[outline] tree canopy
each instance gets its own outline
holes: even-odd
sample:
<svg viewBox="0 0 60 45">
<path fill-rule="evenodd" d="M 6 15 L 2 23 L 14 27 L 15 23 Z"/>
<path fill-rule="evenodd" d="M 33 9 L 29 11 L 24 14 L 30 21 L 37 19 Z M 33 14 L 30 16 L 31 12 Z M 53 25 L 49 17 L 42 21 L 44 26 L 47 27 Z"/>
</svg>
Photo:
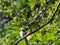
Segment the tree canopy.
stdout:
<svg viewBox="0 0 60 45">
<path fill-rule="evenodd" d="M 60 1 L 58 0 L 0 0 L 0 45 L 56 45 L 60 45 Z M 21 30 L 25 30 L 26 31 L 26 35 L 22 38 L 21 39 L 20 34 Z M 28 44 L 27 44 L 25 40 L 24 41 L 25 37 L 27 40 Z"/>
</svg>

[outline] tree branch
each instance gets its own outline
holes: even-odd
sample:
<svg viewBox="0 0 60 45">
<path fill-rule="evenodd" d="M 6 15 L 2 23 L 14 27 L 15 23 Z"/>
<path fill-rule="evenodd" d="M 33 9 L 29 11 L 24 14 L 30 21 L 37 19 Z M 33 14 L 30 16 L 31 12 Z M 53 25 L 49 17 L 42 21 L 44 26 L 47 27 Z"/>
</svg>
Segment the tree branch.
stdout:
<svg viewBox="0 0 60 45">
<path fill-rule="evenodd" d="M 13 44 L 16 45 L 22 40 L 32 34 L 36 32 L 40 29 L 42 28 L 52 21 L 55 15 L 55 14 L 57 11 L 60 5 L 60 1 L 58 5 L 57 6 L 57 7 L 53 13 L 51 18 L 44 24 L 37 29 L 31 32 L 22 38 L 20 40 L 20 38 Z"/>
</svg>

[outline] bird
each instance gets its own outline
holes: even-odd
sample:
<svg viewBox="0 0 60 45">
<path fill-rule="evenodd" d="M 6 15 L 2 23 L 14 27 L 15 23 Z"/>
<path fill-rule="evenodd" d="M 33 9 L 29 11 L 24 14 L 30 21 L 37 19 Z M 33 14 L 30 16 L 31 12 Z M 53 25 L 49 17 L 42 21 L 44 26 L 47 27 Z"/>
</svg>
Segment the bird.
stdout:
<svg viewBox="0 0 60 45">
<path fill-rule="evenodd" d="M 34 23 L 35 19 L 40 21 L 40 20 L 42 17 L 42 11 L 40 11 L 37 15 L 36 14 L 34 18 L 31 22 L 30 21 L 28 25 L 30 26 L 31 25 Z"/>
<path fill-rule="evenodd" d="M 30 28 L 30 32 L 32 32 L 31 26 L 34 25 L 34 26 L 41 20 L 42 16 L 42 11 L 41 11 L 36 15 L 35 15 L 33 20 L 26 25 Z M 36 20 L 36 21 L 35 22 L 35 20 Z"/>
<path fill-rule="evenodd" d="M 20 31 L 20 37 L 22 38 L 26 35 L 26 31 L 24 29 Z M 25 39 L 26 45 L 28 45 L 28 42 L 26 37 L 23 39 Z"/>
<path fill-rule="evenodd" d="M 20 37 L 23 38 L 26 34 L 25 30 L 21 30 L 20 33 Z"/>
<path fill-rule="evenodd" d="M 40 11 L 34 18 L 34 19 L 39 20 L 41 19 L 42 15 L 42 11 Z"/>
</svg>

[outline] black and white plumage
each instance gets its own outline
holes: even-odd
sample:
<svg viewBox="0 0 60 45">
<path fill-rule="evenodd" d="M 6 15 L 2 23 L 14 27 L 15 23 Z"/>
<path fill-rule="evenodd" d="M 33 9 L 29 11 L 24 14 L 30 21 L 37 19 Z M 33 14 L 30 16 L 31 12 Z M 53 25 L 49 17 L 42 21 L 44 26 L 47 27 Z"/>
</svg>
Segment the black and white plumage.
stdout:
<svg viewBox="0 0 60 45">
<path fill-rule="evenodd" d="M 29 21 L 29 25 L 28 23 L 29 26 L 33 24 L 35 20 L 34 19 L 39 20 L 39 22 L 42 17 L 42 12 L 40 11 L 34 18 L 30 23 Z"/>
<path fill-rule="evenodd" d="M 42 16 L 42 12 L 40 11 L 34 18 L 34 19 L 39 20 L 40 20 Z"/>
<path fill-rule="evenodd" d="M 36 15 L 35 15 L 34 19 L 26 25 L 29 27 L 31 33 L 32 31 L 31 26 L 34 26 L 41 20 L 42 16 L 42 11 L 41 11 Z"/>
<path fill-rule="evenodd" d="M 20 33 L 20 37 L 23 38 L 26 34 L 25 30 L 21 30 Z"/>
<path fill-rule="evenodd" d="M 20 31 L 20 37 L 22 38 L 26 35 L 26 31 L 24 29 Z M 27 38 L 24 38 L 26 43 L 26 45 L 28 45 L 28 43 Z"/>
<path fill-rule="evenodd" d="M 38 22 L 39 22 L 42 17 L 42 11 L 40 11 L 34 18 L 32 21 L 27 24 L 30 29 L 31 33 L 32 31 L 31 26 L 34 25 L 34 27 L 37 23 Z M 35 20 L 36 20 L 36 21 L 35 22 Z"/>
</svg>

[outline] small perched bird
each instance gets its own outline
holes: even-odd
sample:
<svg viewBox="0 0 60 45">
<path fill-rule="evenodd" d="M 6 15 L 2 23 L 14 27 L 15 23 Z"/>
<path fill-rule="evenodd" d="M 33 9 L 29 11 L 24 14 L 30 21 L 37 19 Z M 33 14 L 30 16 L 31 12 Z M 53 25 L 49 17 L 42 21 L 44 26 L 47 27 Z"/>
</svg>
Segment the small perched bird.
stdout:
<svg viewBox="0 0 60 45">
<path fill-rule="evenodd" d="M 22 38 L 26 35 L 26 31 L 24 29 L 20 31 L 20 37 Z M 28 45 L 28 42 L 26 37 L 25 39 L 26 45 Z"/>
<path fill-rule="evenodd" d="M 33 19 L 40 20 L 42 16 L 42 12 L 41 11 L 34 17 L 35 18 Z M 27 25 L 32 25 L 34 22 L 34 20 L 33 20 Z"/>
<path fill-rule="evenodd" d="M 39 22 L 42 17 L 42 11 L 40 11 L 34 18 L 32 21 L 27 24 L 30 29 L 31 33 L 32 31 L 31 26 L 34 25 L 34 26 Z M 35 22 L 35 20 L 36 20 L 36 21 Z"/>
<path fill-rule="evenodd" d="M 42 12 L 40 11 L 34 18 L 34 19 L 39 20 L 40 20 L 42 16 Z"/>
<path fill-rule="evenodd" d="M 25 30 L 21 30 L 20 33 L 20 37 L 23 38 L 26 34 Z"/>
</svg>

